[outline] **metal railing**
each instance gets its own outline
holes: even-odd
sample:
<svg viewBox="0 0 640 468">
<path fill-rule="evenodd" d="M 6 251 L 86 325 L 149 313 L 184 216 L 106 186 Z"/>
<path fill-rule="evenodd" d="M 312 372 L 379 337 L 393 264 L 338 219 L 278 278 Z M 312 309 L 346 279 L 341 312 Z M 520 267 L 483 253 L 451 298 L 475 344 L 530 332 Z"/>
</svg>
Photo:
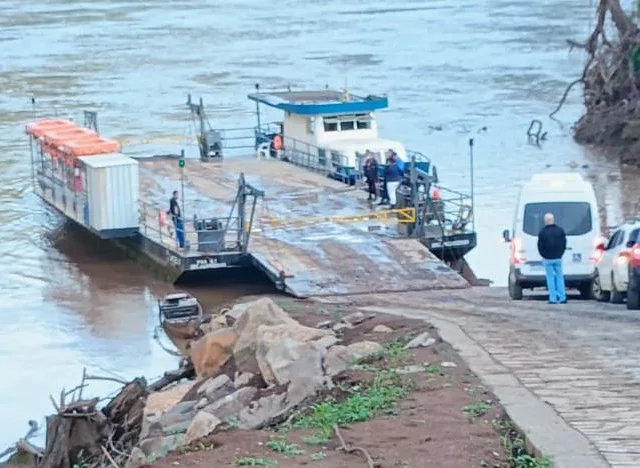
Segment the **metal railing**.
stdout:
<svg viewBox="0 0 640 468">
<path fill-rule="evenodd" d="M 201 218 L 195 216 L 191 218 L 181 218 L 184 235 L 184 243 L 182 248 L 178 244 L 178 225 L 166 211 L 153 204 L 140 200 L 140 232 L 146 237 L 156 241 L 165 247 L 181 255 L 192 253 L 207 255 L 213 254 L 222 256 L 227 255 L 231 256 L 244 253 L 242 247 L 238 242 L 238 234 L 240 227 L 240 216 Z M 249 229 L 246 225 L 243 229 Z"/>
</svg>

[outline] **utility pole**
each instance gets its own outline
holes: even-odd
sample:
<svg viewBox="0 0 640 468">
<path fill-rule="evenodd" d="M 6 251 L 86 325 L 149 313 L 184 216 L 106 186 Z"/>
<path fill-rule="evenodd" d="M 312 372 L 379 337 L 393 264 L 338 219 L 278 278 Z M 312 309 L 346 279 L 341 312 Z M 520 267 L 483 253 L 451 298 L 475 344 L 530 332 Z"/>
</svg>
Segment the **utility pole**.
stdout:
<svg viewBox="0 0 640 468">
<path fill-rule="evenodd" d="M 473 151 L 474 141 L 472 137 L 469 141 L 469 146 L 470 168 L 471 202 L 472 212 L 471 211 L 472 220 L 471 218 L 473 232 L 475 232 L 475 209 L 474 178 L 474 156 Z"/>
<path fill-rule="evenodd" d="M 179 161 L 180 172 L 181 186 L 181 194 L 182 208 L 181 212 L 183 220 L 183 224 L 184 223 L 185 213 L 185 209 L 184 186 L 184 178 L 185 156 L 185 152 L 183 148 L 181 151 L 181 158 Z"/>
<path fill-rule="evenodd" d="M 256 99 L 256 104 L 257 124 L 257 135 L 261 134 L 261 127 L 260 112 L 260 108 L 259 103 Z M 255 84 L 256 93 L 259 93 L 259 89 L 260 87 L 259 82 Z M 256 140 L 256 146 L 257 144 L 257 138 Z"/>
</svg>

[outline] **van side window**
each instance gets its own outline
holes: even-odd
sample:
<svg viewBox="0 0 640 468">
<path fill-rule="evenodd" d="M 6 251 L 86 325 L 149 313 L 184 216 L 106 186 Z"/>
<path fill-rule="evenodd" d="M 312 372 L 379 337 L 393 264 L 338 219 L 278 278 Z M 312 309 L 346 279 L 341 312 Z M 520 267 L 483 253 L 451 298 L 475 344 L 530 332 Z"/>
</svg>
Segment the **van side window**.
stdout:
<svg viewBox="0 0 640 468">
<path fill-rule="evenodd" d="M 629 242 L 637 243 L 640 233 L 640 229 L 635 229 L 630 233 L 628 241 Z"/>
<path fill-rule="evenodd" d="M 536 237 L 544 226 L 544 215 L 551 212 L 555 218 L 556 224 L 563 228 L 567 236 L 578 236 L 586 234 L 592 231 L 592 224 L 591 207 L 589 203 L 585 202 L 542 202 L 538 203 L 529 203 L 525 205 L 524 213 L 523 230 L 526 234 Z"/>
</svg>

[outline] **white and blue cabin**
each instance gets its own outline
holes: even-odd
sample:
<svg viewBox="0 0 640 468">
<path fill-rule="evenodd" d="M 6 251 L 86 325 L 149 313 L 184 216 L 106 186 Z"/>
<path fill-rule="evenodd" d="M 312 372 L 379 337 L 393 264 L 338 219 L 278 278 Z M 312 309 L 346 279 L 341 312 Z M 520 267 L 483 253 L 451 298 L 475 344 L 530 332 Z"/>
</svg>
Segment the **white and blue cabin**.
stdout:
<svg viewBox="0 0 640 468">
<path fill-rule="evenodd" d="M 353 95 L 347 91 L 325 90 L 315 91 L 258 92 L 248 95 L 249 99 L 256 102 L 256 109 L 258 121 L 255 131 L 255 147 L 259 156 L 275 157 L 316 171 L 325 172 L 331 177 L 353 184 L 361 177 L 365 151 L 370 150 L 377 159 L 382 171 L 385 161 L 385 152 L 391 148 L 403 161 L 407 161 L 407 151 L 401 142 L 379 137 L 375 111 L 389 107 L 387 96 L 369 95 L 365 97 Z M 261 121 L 260 104 L 284 111 L 284 119 L 280 122 L 263 124 Z M 423 156 L 418 163 L 420 169 L 428 173 L 430 162 Z M 281 144 L 274 143 L 279 135 Z"/>
</svg>

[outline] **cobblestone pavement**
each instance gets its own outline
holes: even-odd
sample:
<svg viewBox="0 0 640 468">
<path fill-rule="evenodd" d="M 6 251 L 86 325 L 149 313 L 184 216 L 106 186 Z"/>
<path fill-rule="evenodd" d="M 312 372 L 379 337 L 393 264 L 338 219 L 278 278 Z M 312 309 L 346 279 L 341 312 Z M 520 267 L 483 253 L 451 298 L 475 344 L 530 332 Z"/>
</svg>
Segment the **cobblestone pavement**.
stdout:
<svg viewBox="0 0 640 468">
<path fill-rule="evenodd" d="M 508 299 L 506 290 L 499 288 L 475 288 L 467 291 L 444 291 L 371 296 L 348 299 L 356 305 L 371 305 L 406 309 L 430 314 L 455 323 L 472 339 L 515 376 L 523 386 L 540 399 L 548 403 L 567 423 L 586 437 L 612 467 L 640 467 L 640 313 L 627 310 L 625 305 L 604 304 L 571 298 L 567 305 L 548 305 L 545 297 L 531 298 L 516 302 Z"/>
</svg>

